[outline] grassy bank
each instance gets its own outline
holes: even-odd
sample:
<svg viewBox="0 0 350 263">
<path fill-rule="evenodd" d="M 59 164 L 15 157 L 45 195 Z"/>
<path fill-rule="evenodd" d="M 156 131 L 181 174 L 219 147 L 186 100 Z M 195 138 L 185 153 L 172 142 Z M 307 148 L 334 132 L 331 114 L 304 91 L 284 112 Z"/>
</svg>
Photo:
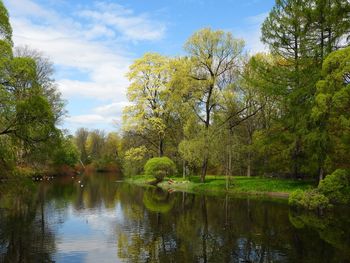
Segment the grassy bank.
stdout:
<svg viewBox="0 0 350 263">
<path fill-rule="evenodd" d="M 236 176 L 231 178 L 228 190 L 226 190 L 226 176 L 212 176 L 208 175 L 206 179 L 205 183 L 201 183 L 199 177 L 195 176 L 185 180 L 178 177 L 171 177 L 167 178 L 162 182 L 157 185 L 164 189 L 170 189 L 195 193 L 219 193 L 240 194 L 261 195 L 265 195 L 275 197 L 282 197 L 287 198 L 292 191 L 299 189 L 304 190 L 314 187 L 312 182 L 297 180 L 275 179 L 276 178 L 244 177 Z M 141 175 L 128 178 L 126 182 L 139 185 L 148 185 L 148 183 L 154 179 L 153 177 Z M 175 182 L 170 185 L 169 181 L 171 179 Z"/>
</svg>

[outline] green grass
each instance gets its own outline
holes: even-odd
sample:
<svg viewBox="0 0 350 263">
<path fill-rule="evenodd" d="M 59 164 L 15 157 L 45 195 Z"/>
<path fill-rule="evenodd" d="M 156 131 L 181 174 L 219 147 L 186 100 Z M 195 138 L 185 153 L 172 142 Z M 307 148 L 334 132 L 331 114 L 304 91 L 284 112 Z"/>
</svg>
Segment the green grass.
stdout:
<svg viewBox="0 0 350 263">
<path fill-rule="evenodd" d="M 163 182 L 158 184 L 159 187 L 166 189 L 171 189 L 197 193 L 222 193 L 241 194 L 270 195 L 276 197 L 287 197 L 288 194 L 298 189 L 305 190 L 314 187 L 312 182 L 308 181 L 284 179 L 253 177 L 248 178 L 248 177 L 235 176 L 231 178 L 228 191 L 226 188 L 226 176 L 216 176 L 208 175 L 206 178 L 205 183 L 201 183 L 199 176 L 193 176 L 187 180 L 177 177 L 172 177 L 166 178 Z M 126 180 L 131 183 L 141 185 L 145 185 L 155 179 L 151 176 L 145 176 L 135 176 Z M 169 184 L 168 181 L 170 178 L 176 182 L 173 184 Z"/>
</svg>

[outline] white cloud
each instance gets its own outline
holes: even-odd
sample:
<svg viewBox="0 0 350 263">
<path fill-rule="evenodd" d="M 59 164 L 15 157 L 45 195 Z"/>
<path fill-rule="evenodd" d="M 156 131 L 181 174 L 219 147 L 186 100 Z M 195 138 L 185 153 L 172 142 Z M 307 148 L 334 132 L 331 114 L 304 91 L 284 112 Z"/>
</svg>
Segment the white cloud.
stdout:
<svg viewBox="0 0 350 263">
<path fill-rule="evenodd" d="M 5 4 L 9 9 L 12 25 L 14 32 L 13 36 L 15 45 L 26 45 L 44 52 L 59 68 L 61 78 L 57 80 L 64 98 L 71 100 L 75 98 L 93 98 L 109 105 L 94 109 L 86 104 L 85 114 L 77 116 L 70 112 L 71 117 L 66 119 L 70 127 L 78 125 L 96 125 L 104 123 L 113 123 L 113 119 L 120 119 L 121 110 L 117 107 L 126 103 L 126 89 L 129 83 L 125 75 L 133 59 L 126 48 L 135 41 L 147 41 L 161 39 L 165 32 L 165 25 L 149 18 L 148 14 L 137 14 L 132 10 L 116 4 L 97 3 L 94 7 L 80 9 L 74 14 L 67 14 L 63 15 L 45 6 L 40 5 L 33 0 L 5 0 Z M 73 69 L 76 75 L 64 73 Z M 113 111 L 115 116 L 110 116 Z M 114 105 L 118 109 L 113 109 Z"/>
<path fill-rule="evenodd" d="M 267 17 L 268 15 L 268 13 L 264 12 L 266 13 L 261 13 L 254 16 L 247 17 L 246 20 L 249 24 L 254 25 L 261 25 Z"/>
<path fill-rule="evenodd" d="M 245 40 L 246 44 L 246 47 L 249 53 L 254 54 L 260 52 L 266 52 L 267 50 L 266 46 L 261 42 L 261 26 L 263 22 L 268 15 L 267 13 L 262 13 L 257 15 L 248 17 L 245 20 L 246 26 L 244 30 L 238 29 L 233 30 L 236 36 L 237 36 Z"/>
<path fill-rule="evenodd" d="M 161 23 L 157 23 L 151 20 L 148 15 L 144 14 L 139 15 L 135 15 L 131 9 L 127 9 L 120 5 L 116 4 L 96 3 L 96 10 L 84 10 L 79 12 L 78 15 L 82 17 L 93 21 L 96 23 L 103 24 L 123 33 L 126 37 L 132 40 L 158 40 L 162 38 L 165 32 L 165 25 Z"/>
<path fill-rule="evenodd" d="M 94 127 L 97 125 L 106 125 L 113 126 L 119 128 L 121 122 L 121 118 L 122 112 L 124 107 L 130 105 L 130 103 L 126 101 L 122 101 L 120 102 L 116 102 L 97 107 L 92 110 L 92 114 L 85 114 L 72 116 L 67 118 L 66 121 L 72 126 L 76 128 L 82 127 Z"/>
<path fill-rule="evenodd" d="M 14 11 L 16 15 L 26 16 L 27 15 L 32 15 L 38 17 L 47 18 L 51 18 L 56 15 L 52 12 L 41 7 L 41 6 L 30 0 L 5 0 L 6 6 L 9 7 L 10 11 Z"/>
<path fill-rule="evenodd" d="M 122 112 L 124 107 L 128 106 L 131 104 L 128 102 L 118 102 L 110 104 L 95 108 L 94 111 L 98 114 L 110 116 L 117 116 L 121 115 Z"/>
</svg>

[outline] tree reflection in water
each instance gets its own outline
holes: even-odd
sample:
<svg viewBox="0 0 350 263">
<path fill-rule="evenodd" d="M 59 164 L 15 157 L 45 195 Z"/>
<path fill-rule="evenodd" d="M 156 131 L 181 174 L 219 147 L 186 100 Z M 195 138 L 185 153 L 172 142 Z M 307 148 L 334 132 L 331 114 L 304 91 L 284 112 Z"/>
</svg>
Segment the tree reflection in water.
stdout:
<svg viewBox="0 0 350 263">
<path fill-rule="evenodd" d="M 343 244 L 344 248 L 342 252 L 330 242 L 318 236 L 318 232 L 314 229 L 308 230 L 297 228 L 290 222 L 290 215 L 288 205 L 281 203 L 224 197 L 212 197 L 180 193 L 171 194 L 163 193 L 163 197 L 159 202 L 160 193 L 155 194 L 156 190 L 146 190 L 143 198 L 135 193 L 125 196 L 120 196 L 121 201 L 124 205 L 124 220 L 116 228 L 118 239 L 118 256 L 129 262 L 282 262 L 347 262 L 350 245 L 349 239 Z M 161 201 L 160 210 L 155 209 L 155 205 Z M 133 187 L 127 186 L 128 191 L 132 191 Z M 169 206 L 164 205 L 164 200 L 168 201 Z M 328 219 L 320 218 L 322 222 Z M 342 233 L 340 228 L 336 232 Z M 341 222 L 338 226 L 344 226 Z"/>
<path fill-rule="evenodd" d="M 319 217 L 313 214 L 298 213 L 292 210 L 284 203 L 243 198 L 239 199 L 228 196 L 209 196 L 184 193 L 169 193 L 156 188 L 143 188 L 124 183 L 116 183 L 116 175 L 94 174 L 76 178 L 61 178 L 49 183 L 36 184 L 19 180 L 0 185 L 0 262 L 84 262 L 98 260 L 109 262 L 279 262 L 349 262 L 350 254 L 349 210 L 345 209 Z"/>
<path fill-rule="evenodd" d="M 1 250 L 0 261 L 5 262 L 52 262 L 52 255 L 55 250 L 55 239 L 54 234 L 49 227 L 46 217 L 45 204 L 45 196 L 46 190 L 44 187 L 36 185 L 32 181 L 14 180 L 6 185 L 6 190 L 1 187 L 0 212 L 1 210 L 0 223 L 0 244 Z"/>
</svg>

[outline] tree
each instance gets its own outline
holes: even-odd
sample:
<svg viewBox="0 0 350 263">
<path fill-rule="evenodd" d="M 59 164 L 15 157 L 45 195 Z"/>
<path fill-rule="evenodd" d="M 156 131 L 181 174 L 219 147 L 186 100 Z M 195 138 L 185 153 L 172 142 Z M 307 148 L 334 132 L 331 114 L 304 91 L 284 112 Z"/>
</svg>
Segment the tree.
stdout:
<svg viewBox="0 0 350 263">
<path fill-rule="evenodd" d="M 201 177 L 201 181 L 204 182 L 208 166 L 210 151 L 209 147 L 210 139 L 210 128 L 212 124 L 212 117 L 214 112 L 219 106 L 219 102 L 221 93 L 233 79 L 238 68 L 243 50 L 244 44 L 243 40 L 236 39 L 229 33 L 222 31 L 214 31 L 207 28 L 194 33 L 185 44 L 185 49 L 189 54 L 191 62 L 191 66 L 189 74 L 192 80 L 189 84 L 188 92 L 190 96 L 192 110 L 204 127 L 204 143 L 202 167 Z"/>
<path fill-rule="evenodd" d="M 43 95 L 46 97 L 50 104 L 54 114 L 56 122 L 59 123 L 61 119 L 66 113 L 65 108 L 64 109 L 65 104 L 64 100 L 63 100 L 53 77 L 54 69 L 52 61 L 41 52 L 31 48 L 27 46 L 21 47 L 15 47 L 14 52 L 14 56 L 17 57 L 30 58 L 35 61 L 36 71 L 36 78 L 38 83 L 41 87 L 43 91 Z"/>
<path fill-rule="evenodd" d="M 39 53 L 31 52 L 27 49 L 22 52 L 13 51 L 12 44 L 12 30 L 10 25 L 7 11 L 1 0 L 0 3 L 0 48 L 1 52 L 0 57 L 0 136 L 2 141 L 7 143 L 1 145 L 9 148 L 5 151 L 7 156 L 1 156 L 2 161 L 11 162 L 8 157 L 11 156 L 16 163 L 34 162 L 33 157 L 39 158 L 38 161 L 45 162 L 50 155 L 46 146 L 55 141 L 59 140 L 59 131 L 55 126 L 64 112 L 62 99 L 56 89 L 52 76 L 52 64 Z"/>
<path fill-rule="evenodd" d="M 324 59 L 327 55 L 336 50 L 347 45 L 349 42 L 350 17 L 348 15 L 350 11 L 350 2 L 346 0 L 312 0 L 311 3 L 311 8 L 309 20 L 313 36 L 314 47 L 313 51 L 315 55 L 317 62 L 321 66 Z"/>
<path fill-rule="evenodd" d="M 79 157 L 79 152 L 76 146 L 74 145 L 72 136 L 66 136 L 62 135 L 60 142 L 57 146 L 56 144 L 56 148 L 54 151 L 53 162 L 54 164 L 59 166 L 66 165 L 72 167 L 78 163 Z"/>
<path fill-rule="evenodd" d="M 142 137 L 150 145 L 157 150 L 159 156 L 163 156 L 164 152 L 164 140 L 166 135 L 167 123 L 169 116 L 169 112 L 167 106 L 167 101 L 169 94 L 167 88 L 167 84 L 169 80 L 168 59 L 167 58 L 155 53 L 146 53 L 143 57 L 135 61 L 133 65 L 131 65 L 128 76 L 131 83 L 128 89 L 127 96 L 132 105 L 127 107 L 124 112 L 124 127 L 126 131 L 133 131 L 138 136 Z"/>
<path fill-rule="evenodd" d="M 12 28 L 9 21 L 9 15 L 7 10 L 5 6 L 4 5 L 2 0 L 0 0 L 0 36 L 1 40 L 6 42 L 11 45 L 12 45 Z"/>
<path fill-rule="evenodd" d="M 75 143 L 80 153 L 80 160 L 85 164 L 87 163 L 88 159 L 87 144 L 87 140 L 89 135 L 89 131 L 87 129 L 83 128 L 79 128 L 75 133 Z"/>
<path fill-rule="evenodd" d="M 87 148 L 89 157 L 93 160 L 97 160 L 101 158 L 103 154 L 103 150 L 105 146 L 105 139 L 106 137 L 105 132 L 97 129 L 90 132 L 87 141 Z"/>
<path fill-rule="evenodd" d="M 104 158 L 110 161 L 116 162 L 119 161 L 119 157 L 121 145 L 121 140 L 118 134 L 114 132 L 112 132 L 107 135 L 104 150 L 103 148 L 103 152 Z"/>
<path fill-rule="evenodd" d="M 304 145 L 303 140 L 307 126 L 308 118 L 313 99 L 314 87 L 319 75 L 317 69 L 309 55 L 310 51 L 313 47 L 312 43 L 310 27 L 307 15 L 309 4 L 304 1 L 298 0 L 287 0 L 289 1 L 276 0 L 276 3 L 262 27 L 262 41 L 269 45 L 272 54 L 282 58 L 277 61 L 280 69 L 275 69 L 280 71 L 278 80 L 281 80 L 284 84 L 283 88 L 285 93 L 283 117 L 281 119 L 282 124 L 288 132 L 288 138 L 286 148 L 290 150 L 291 166 L 291 170 L 295 177 L 300 175 L 301 168 L 304 162 Z"/>
<path fill-rule="evenodd" d="M 1 88 L 1 93 L 3 94 L 1 124 L 0 135 L 7 135 L 20 140 L 29 145 L 46 140 L 55 133 L 55 117 L 50 104 L 44 95 L 41 87 L 36 80 L 35 62 L 29 58 L 14 58 L 3 68 L 4 76 L 4 82 Z M 5 74 L 10 71 L 10 74 Z"/>
<path fill-rule="evenodd" d="M 268 45 L 273 55 L 277 57 L 277 67 L 271 67 L 269 71 L 274 72 L 271 81 L 282 88 L 283 93 L 280 124 L 285 131 L 281 132 L 286 135 L 284 142 L 285 148 L 289 150 L 289 154 L 291 161 L 291 172 L 296 176 L 303 174 L 315 174 L 315 165 L 312 158 L 310 159 L 312 149 L 306 139 L 310 133 L 311 111 L 314 102 L 317 82 L 321 76 L 321 67 L 323 58 L 343 44 L 347 45 L 347 35 L 349 31 L 349 19 L 348 14 L 350 5 L 348 1 L 319 0 L 312 1 L 290 0 L 276 0 L 276 3 L 262 27 L 262 41 Z"/>
<path fill-rule="evenodd" d="M 318 164 L 319 170 L 319 180 L 323 179 L 325 172 L 329 173 L 333 171 L 337 168 L 346 168 L 350 162 L 348 153 L 350 149 L 350 114 L 349 110 L 350 106 L 350 47 L 333 52 L 329 55 L 324 62 L 322 71 L 323 79 L 317 83 L 317 89 L 315 105 L 312 110 L 312 117 L 314 121 L 314 127 L 313 132 L 310 137 Z"/>
</svg>

